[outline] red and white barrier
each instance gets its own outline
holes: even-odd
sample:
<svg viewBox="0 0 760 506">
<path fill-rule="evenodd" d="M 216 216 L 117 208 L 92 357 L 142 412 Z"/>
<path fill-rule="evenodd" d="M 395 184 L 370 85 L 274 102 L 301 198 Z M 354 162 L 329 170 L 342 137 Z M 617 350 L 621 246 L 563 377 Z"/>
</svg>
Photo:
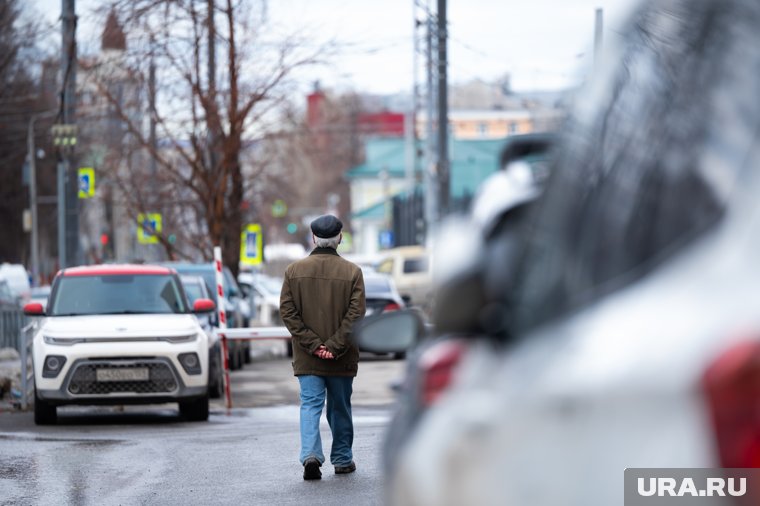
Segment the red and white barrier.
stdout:
<svg viewBox="0 0 760 506">
<path fill-rule="evenodd" d="M 221 341 L 220 354 L 221 352 L 221 362 L 223 366 L 223 388 L 225 393 L 226 405 L 227 409 L 231 409 L 231 401 L 229 371 L 229 356 L 227 339 L 223 332 L 226 330 L 227 326 L 225 306 L 226 306 L 224 286 L 223 267 L 221 251 L 221 247 L 215 245 L 214 250 L 214 259 L 217 297 L 218 328 Z"/>
<path fill-rule="evenodd" d="M 220 329 L 226 329 L 227 327 L 225 307 L 225 302 L 224 279 L 222 267 L 223 266 L 221 252 L 221 248 L 217 245 L 214 249 L 214 256 L 215 274 L 217 295 L 219 303 L 217 306 L 218 320 L 218 325 Z"/>
</svg>

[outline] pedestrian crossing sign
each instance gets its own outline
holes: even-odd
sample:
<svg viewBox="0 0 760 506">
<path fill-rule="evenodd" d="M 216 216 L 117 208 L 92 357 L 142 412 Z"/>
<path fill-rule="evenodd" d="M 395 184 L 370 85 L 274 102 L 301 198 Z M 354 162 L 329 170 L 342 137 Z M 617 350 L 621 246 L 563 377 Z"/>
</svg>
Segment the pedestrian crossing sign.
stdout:
<svg viewBox="0 0 760 506">
<path fill-rule="evenodd" d="M 89 167 L 78 168 L 78 196 L 80 199 L 84 199 L 92 197 L 95 195 L 95 175 L 94 168 Z"/>
<path fill-rule="evenodd" d="M 140 213 L 137 220 L 138 224 L 137 231 L 138 242 L 141 244 L 154 244 L 158 243 L 158 239 L 157 234 L 160 234 L 162 230 L 162 215 L 159 213 Z"/>
<path fill-rule="evenodd" d="M 240 261 L 241 265 L 254 266 L 260 265 L 263 261 L 263 238 L 261 224 L 247 224 L 241 235 Z"/>
</svg>

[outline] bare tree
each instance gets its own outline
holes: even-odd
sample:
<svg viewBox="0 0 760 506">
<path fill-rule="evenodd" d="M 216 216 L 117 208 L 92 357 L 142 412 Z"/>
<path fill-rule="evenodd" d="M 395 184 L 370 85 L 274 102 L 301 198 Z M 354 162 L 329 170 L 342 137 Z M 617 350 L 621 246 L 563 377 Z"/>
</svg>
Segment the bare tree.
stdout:
<svg viewBox="0 0 760 506">
<path fill-rule="evenodd" d="M 344 222 L 346 231 L 350 230 L 350 199 L 349 184 L 344 174 L 362 161 L 362 141 L 358 118 L 365 110 L 360 97 L 352 93 L 338 95 L 317 90 L 312 97 L 317 97 L 315 108 L 304 117 L 297 107 L 290 110 L 290 121 L 293 126 L 288 132 L 287 141 L 280 153 L 281 165 L 289 168 L 293 177 L 302 183 L 296 188 L 293 210 L 296 215 L 305 216 L 330 212 L 337 213 Z M 308 229 L 305 235 L 309 236 Z"/>
<path fill-rule="evenodd" d="M 255 194 L 254 188 L 270 167 L 265 149 L 256 150 L 257 142 L 264 139 L 278 108 L 293 89 L 291 78 L 300 67 L 317 63 L 325 53 L 326 47 L 313 47 L 295 35 L 269 40 L 250 2 L 227 0 L 119 0 L 112 6 L 125 25 L 129 42 L 122 70 L 148 90 L 152 71 L 158 84 L 156 96 L 140 96 L 138 100 L 158 104 L 144 116 L 135 116 L 114 87 L 109 85 L 109 74 L 95 71 L 90 74 L 99 93 L 108 102 L 111 113 L 120 119 L 129 135 L 117 169 L 110 174 L 119 188 L 132 215 L 150 212 L 158 206 L 165 210 L 163 232 L 155 234 L 170 256 L 193 256 L 197 250 L 207 259 L 211 257 L 213 245 L 222 245 L 225 263 L 237 273 L 246 195 Z M 137 156 L 129 148 L 138 149 L 142 156 Z"/>
</svg>

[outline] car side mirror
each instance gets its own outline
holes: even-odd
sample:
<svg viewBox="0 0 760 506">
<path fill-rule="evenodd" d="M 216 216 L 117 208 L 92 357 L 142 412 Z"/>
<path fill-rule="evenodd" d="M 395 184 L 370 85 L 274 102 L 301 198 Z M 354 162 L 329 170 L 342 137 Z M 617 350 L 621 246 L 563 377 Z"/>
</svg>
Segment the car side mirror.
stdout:
<svg viewBox="0 0 760 506">
<path fill-rule="evenodd" d="M 26 316 L 45 316 L 45 311 L 41 303 L 35 302 L 31 302 L 33 303 L 28 303 L 23 307 L 23 311 Z"/>
<path fill-rule="evenodd" d="M 382 314 L 365 319 L 358 323 L 354 329 L 353 336 L 359 348 L 374 353 L 395 353 L 401 350 L 408 350 L 417 342 L 424 332 L 424 324 L 417 311 L 409 310 L 402 310 Z"/>
<path fill-rule="evenodd" d="M 213 312 L 216 308 L 215 303 L 210 299 L 197 299 L 193 304 L 193 313 L 206 313 Z"/>
</svg>

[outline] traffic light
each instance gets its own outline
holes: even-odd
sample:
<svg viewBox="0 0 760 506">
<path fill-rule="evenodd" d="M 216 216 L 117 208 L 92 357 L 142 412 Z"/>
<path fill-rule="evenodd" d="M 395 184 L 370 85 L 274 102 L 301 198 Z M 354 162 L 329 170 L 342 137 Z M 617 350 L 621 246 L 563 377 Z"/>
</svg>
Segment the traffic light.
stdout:
<svg viewBox="0 0 760 506">
<path fill-rule="evenodd" d="M 51 128 L 51 132 L 53 139 L 53 143 L 56 147 L 69 148 L 73 148 L 77 143 L 77 126 L 74 124 L 54 124 Z"/>
</svg>

